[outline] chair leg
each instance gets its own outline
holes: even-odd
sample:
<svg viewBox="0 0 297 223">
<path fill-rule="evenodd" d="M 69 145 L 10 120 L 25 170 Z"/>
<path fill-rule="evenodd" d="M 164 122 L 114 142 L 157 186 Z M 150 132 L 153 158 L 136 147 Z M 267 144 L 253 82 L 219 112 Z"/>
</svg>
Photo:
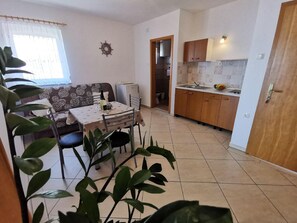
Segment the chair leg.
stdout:
<svg viewBox="0 0 297 223">
<path fill-rule="evenodd" d="M 124 145 L 124 149 L 126 153 L 127 152 L 126 145 Z"/>
<path fill-rule="evenodd" d="M 140 141 L 140 145 L 142 145 L 142 139 L 141 135 L 140 124 L 138 122 L 138 128 Z"/>
<path fill-rule="evenodd" d="M 65 179 L 64 172 L 64 164 L 65 164 L 63 155 L 63 151 L 60 147 L 59 149 L 60 163 L 61 168 L 62 178 Z"/>
</svg>

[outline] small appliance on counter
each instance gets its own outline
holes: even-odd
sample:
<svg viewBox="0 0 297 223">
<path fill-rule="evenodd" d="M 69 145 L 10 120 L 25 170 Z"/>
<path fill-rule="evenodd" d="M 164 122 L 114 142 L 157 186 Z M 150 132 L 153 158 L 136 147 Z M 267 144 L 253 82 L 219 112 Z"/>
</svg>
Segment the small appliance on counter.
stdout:
<svg viewBox="0 0 297 223">
<path fill-rule="evenodd" d="M 128 105 L 129 105 L 129 95 L 136 96 L 136 97 L 140 97 L 139 91 L 139 87 L 138 84 L 132 83 L 120 83 L 115 85 L 116 95 L 116 100 L 121 103 Z"/>
</svg>

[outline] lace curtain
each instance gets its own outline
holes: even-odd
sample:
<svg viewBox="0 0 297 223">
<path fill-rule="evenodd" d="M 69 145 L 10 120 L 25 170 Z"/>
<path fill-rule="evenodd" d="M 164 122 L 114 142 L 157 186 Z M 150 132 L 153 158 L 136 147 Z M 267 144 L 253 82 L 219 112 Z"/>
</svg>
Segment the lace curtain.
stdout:
<svg viewBox="0 0 297 223">
<path fill-rule="evenodd" d="M 3 44 L 11 47 L 15 56 L 26 62 L 24 69 L 33 73 L 35 75 L 23 74 L 23 77 L 34 81 L 40 85 L 49 85 L 66 84 L 70 83 L 70 77 L 63 41 L 61 31 L 57 26 L 48 24 L 29 22 L 24 22 L 16 20 L 1 20 L 0 23 L 1 23 Z"/>
</svg>

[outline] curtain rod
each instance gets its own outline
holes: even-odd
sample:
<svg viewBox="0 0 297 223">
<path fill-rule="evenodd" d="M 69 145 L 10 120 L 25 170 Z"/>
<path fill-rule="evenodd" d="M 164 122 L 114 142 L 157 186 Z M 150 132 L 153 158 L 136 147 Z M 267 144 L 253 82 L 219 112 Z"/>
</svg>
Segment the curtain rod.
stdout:
<svg viewBox="0 0 297 223">
<path fill-rule="evenodd" d="M 0 17 L 7 19 L 17 20 L 30 21 L 39 23 L 43 23 L 56 25 L 61 26 L 65 26 L 68 24 L 63 23 L 50 21 L 37 19 L 22 17 L 14 16 L 0 15 Z"/>
</svg>

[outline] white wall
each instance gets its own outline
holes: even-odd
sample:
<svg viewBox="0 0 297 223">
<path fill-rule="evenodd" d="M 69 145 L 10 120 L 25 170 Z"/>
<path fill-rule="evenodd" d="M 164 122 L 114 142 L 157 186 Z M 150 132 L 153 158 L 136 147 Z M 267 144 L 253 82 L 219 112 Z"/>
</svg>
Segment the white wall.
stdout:
<svg viewBox="0 0 297 223">
<path fill-rule="evenodd" d="M 15 0 L 0 0 L 0 14 L 16 16 L 21 16 L 48 20 L 67 23 L 67 26 L 63 27 L 62 31 L 67 58 L 71 75 L 71 79 L 73 84 L 83 83 L 108 82 L 114 86 L 115 83 L 121 81 L 133 81 L 134 77 L 134 51 L 133 30 L 132 26 L 117 22 L 86 14 L 77 13 L 77 12 L 41 6 Z M 113 47 L 112 56 L 107 57 L 101 53 L 100 46 L 100 42 L 106 41 Z"/>
<path fill-rule="evenodd" d="M 260 0 L 260 1 L 253 39 L 244 80 L 235 123 L 230 145 L 235 148 L 245 151 L 246 149 L 251 129 L 256 109 L 265 74 L 271 50 L 275 32 L 279 14 L 281 3 L 286 1 L 284 0 Z M 265 58 L 262 60 L 257 60 L 257 54 L 265 54 Z"/>
<path fill-rule="evenodd" d="M 259 0 L 239 0 L 195 14 L 196 39 L 209 38 L 214 38 L 213 55 L 213 60 L 228 59 L 239 59 L 248 58 L 256 19 Z M 220 44 L 219 41 L 223 35 L 227 35 L 227 40 L 225 44 Z"/>
<path fill-rule="evenodd" d="M 135 82 L 139 84 L 140 88 L 140 92 L 142 99 L 142 103 L 147 106 L 150 106 L 151 102 L 150 97 L 150 83 L 151 85 L 150 76 L 150 40 L 156 38 L 172 35 L 174 35 L 173 48 L 173 53 L 172 78 L 173 90 L 175 87 L 177 71 L 178 45 L 179 41 L 178 39 L 179 29 L 179 25 L 180 9 L 175 11 L 134 26 L 135 56 Z M 174 92 L 172 92 L 173 100 L 174 98 Z M 171 110 L 173 111 L 173 106 Z"/>
</svg>

